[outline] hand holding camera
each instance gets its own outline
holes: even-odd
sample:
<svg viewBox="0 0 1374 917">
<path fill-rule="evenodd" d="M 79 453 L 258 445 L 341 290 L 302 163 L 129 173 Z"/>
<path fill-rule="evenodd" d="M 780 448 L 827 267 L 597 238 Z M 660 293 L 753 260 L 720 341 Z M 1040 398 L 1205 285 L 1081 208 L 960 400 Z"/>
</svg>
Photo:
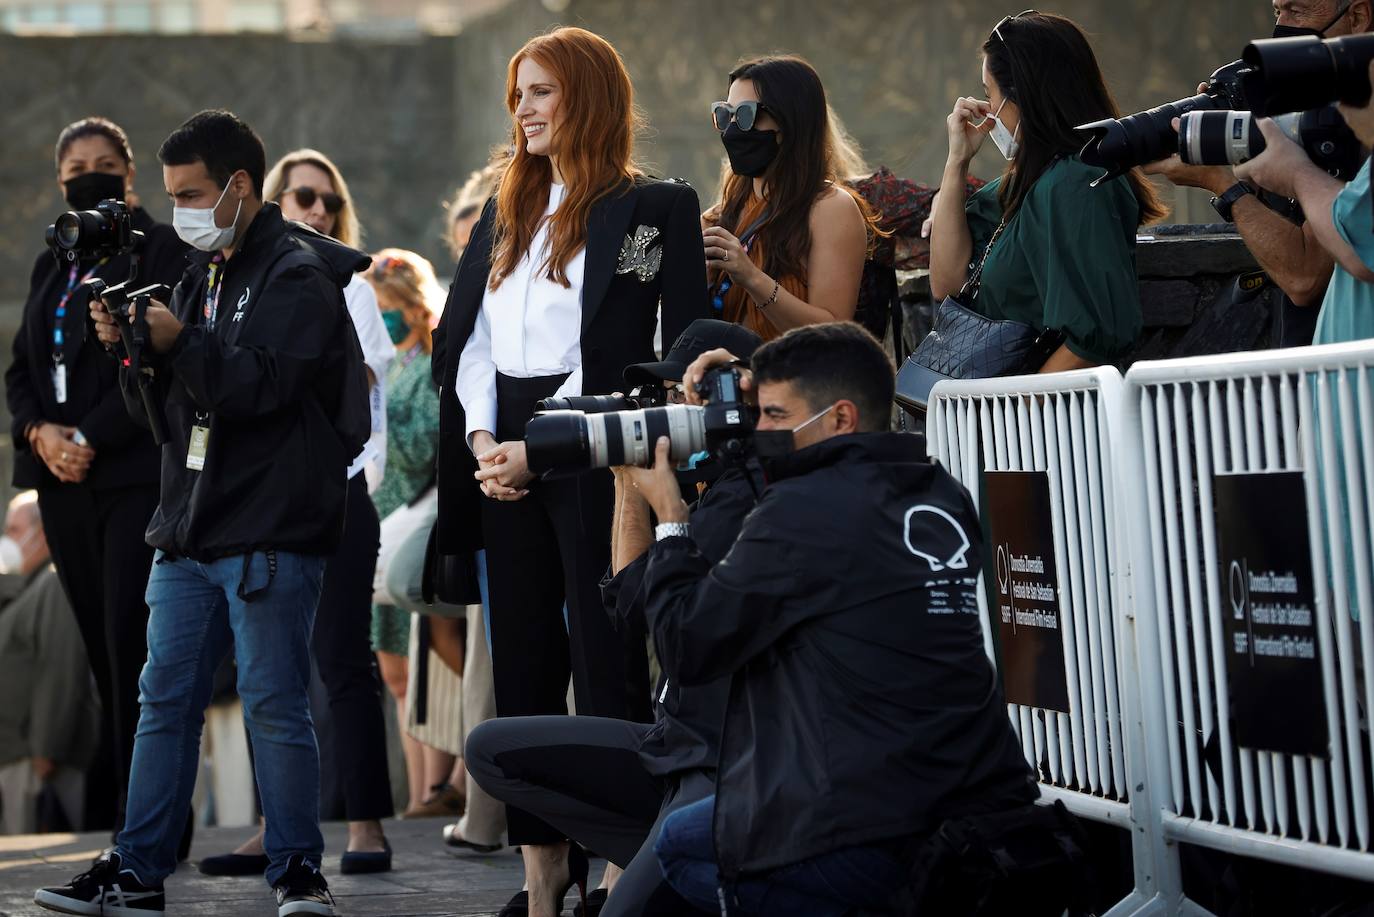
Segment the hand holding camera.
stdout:
<svg viewBox="0 0 1374 917">
<path fill-rule="evenodd" d="M 683 386 L 686 402 L 690 405 L 703 406 L 710 402 L 711 388 L 703 385 L 708 373 L 716 368 L 739 363 L 739 359 L 722 347 L 704 352 L 689 365 L 684 375 Z M 742 400 L 749 404 L 756 404 L 757 398 L 754 392 L 752 373 L 747 367 L 739 366 L 738 370 L 739 380 L 739 390 L 742 396 Z"/>
<path fill-rule="evenodd" d="M 671 458 L 671 443 L 669 437 L 658 437 L 654 450 L 654 462 L 652 467 L 620 466 L 618 469 L 630 483 L 634 489 L 651 507 L 658 524 L 687 522 L 689 518 L 689 509 L 683 498 L 675 471 L 676 462 Z"/>
<path fill-rule="evenodd" d="M 1236 167 L 1235 172 L 1239 179 L 1253 183 L 1269 191 L 1288 198 L 1298 197 L 1296 186 L 1299 176 L 1304 172 L 1317 170 L 1302 147 L 1291 140 L 1273 120 L 1265 118 L 1256 120 L 1256 125 L 1262 134 L 1265 142 L 1264 151 Z"/>
</svg>

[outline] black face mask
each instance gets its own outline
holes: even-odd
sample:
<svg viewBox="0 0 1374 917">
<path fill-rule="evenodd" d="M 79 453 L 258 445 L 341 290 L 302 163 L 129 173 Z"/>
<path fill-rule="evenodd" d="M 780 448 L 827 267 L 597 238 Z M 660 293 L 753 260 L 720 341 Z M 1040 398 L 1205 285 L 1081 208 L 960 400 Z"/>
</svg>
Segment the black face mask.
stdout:
<svg viewBox="0 0 1374 917">
<path fill-rule="evenodd" d="M 125 196 L 125 176 L 111 174 L 100 172 L 87 172 L 64 182 L 65 196 L 67 203 L 75 210 L 90 210 L 103 200 L 112 199 L 123 200 Z"/>
<path fill-rule="evenodd" d="M 1348 13 L 1348 8 L 1339 13 L 1321 29 L 1276 24 L 1273 31 L 1273 38 L 1282 38 L 1308 36 L 1324 37 L 1326 32 Z"/>
<path fill-rule="evenodd" d="M 726 150 L 732 171 L 737 175 L 747 177 L 757 177 L 763 175 L 776 156 L 778 149 L 776 138 L 777 131 L 756 129 L 744 132 L 733 120 L 721 134 L 721 140 Z"/>
</svg>

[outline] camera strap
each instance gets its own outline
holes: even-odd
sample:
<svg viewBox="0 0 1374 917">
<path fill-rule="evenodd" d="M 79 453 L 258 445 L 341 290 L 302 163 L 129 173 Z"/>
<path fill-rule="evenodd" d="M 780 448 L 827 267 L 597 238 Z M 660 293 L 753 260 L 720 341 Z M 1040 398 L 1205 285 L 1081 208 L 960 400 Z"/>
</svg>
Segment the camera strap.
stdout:
<svg viewBox="0 0 1374 917">
<path fill-rule="evenodd" d="M 53 350 L 52 359 L 55 366 L 63 363 L 65 343 L 63 324 L 67 314 L 67 308 L 75 291 L 93 277 L 110 259 L 106 258 L 99 261 L 82 275 L 79 275 L 78 265 L 74 263 L 69 272 L 67 286 L 56 307 L 53 331 Z"/>
</svg>

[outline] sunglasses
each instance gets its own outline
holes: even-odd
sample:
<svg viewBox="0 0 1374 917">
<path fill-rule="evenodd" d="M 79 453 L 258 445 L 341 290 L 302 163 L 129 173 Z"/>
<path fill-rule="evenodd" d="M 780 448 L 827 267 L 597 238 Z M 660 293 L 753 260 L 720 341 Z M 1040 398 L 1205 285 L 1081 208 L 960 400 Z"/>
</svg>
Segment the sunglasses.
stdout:
<svg viewBox="0 0 1374 917">
<path fill-rule="evenodd" d="M 313 207 L 317 199 L 322 201 L 327 213 L 335 215 L 340 212 L 344 204 L 344 200 L 340 195 L 330 192 L 318 192 L 314 189 L 309 187 L 286 189 L 280 196 L 284 197 L 288 194 L 293 195 L 297 206 L 306 211 Z"/>
<path fill-rule="evenodd" d="M 1026 9 L 1016 14 L 1006 16 L 994 26 L 992 33 L 1005 45 L 1006 41 L 1000 30 L 1011 22 L 1024 16 L 1031 15 L 1038 15 L 1038 11 L 1033 9 Z"/>
<path fill-rule="evenodd" d="M 741 130 L 748 131 L 754 128 L 759 112 L 771 112 L 769 108 L 761 102 L 751 100 L 742 102 L 735 107 L 723 101 L 718 101 L 712 104 L 711 113 L 713 124 L 718 131 L 724 132 L 733 119 L 739 126 Z"/>
</svg>

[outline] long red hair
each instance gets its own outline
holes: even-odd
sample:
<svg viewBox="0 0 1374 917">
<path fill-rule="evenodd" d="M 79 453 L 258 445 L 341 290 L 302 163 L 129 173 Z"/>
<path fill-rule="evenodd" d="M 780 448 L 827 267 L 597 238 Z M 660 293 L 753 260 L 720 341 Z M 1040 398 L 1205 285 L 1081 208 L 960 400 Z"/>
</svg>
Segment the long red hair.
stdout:
<svg viewBox="0 0 1374 917">
<path fill-rule="evenodd" d="M 551 157 L 528 153 L 524 133 L 515 119 L 518 66 L 527 56 L 549 70 L 559 82 L 559 123 L 550 153 L 557 159 L 566 190 L 564 200 L 551 219 L 549 256 L 541 267 L 552 280 L 567 288 L 566 265 L 586 241 L 588 219 L 594 203 L 641 174 L 633 161 L 634 137 L 641 121 L 634 106 L 631 80 L 620 56 L 612 45 L 591 31 L 566 26 L 529 40 L 508 62 L 507 105 L 512 116 L 511 155 L 498 186 L 490 287 L 495 290 L 527 253 L 544 214 L 552 174 Z"/>
</svg>

